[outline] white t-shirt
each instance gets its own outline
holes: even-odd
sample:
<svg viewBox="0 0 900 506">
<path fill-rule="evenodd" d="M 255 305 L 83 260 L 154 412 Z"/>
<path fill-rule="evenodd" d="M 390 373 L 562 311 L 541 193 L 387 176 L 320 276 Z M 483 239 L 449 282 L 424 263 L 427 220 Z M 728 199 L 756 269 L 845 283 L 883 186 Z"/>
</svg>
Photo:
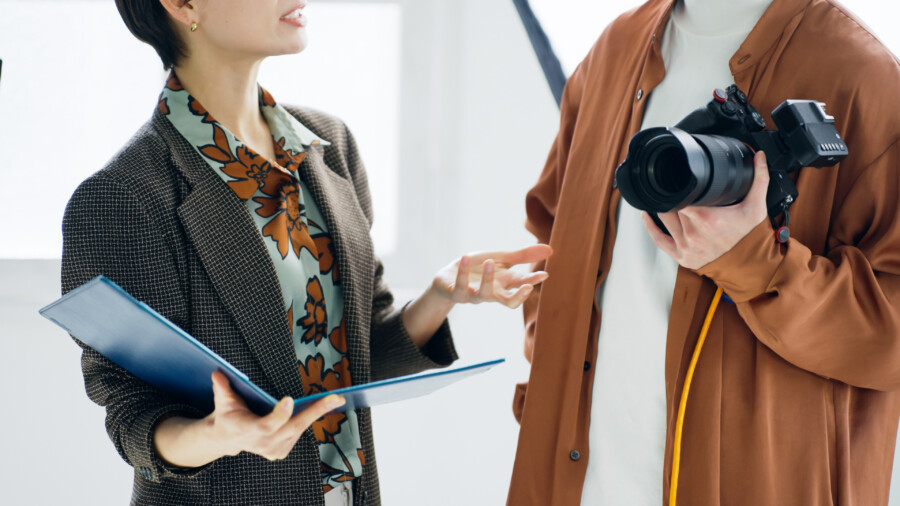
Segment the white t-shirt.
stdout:
<svg viewBox="0 0 900 506">
<path fill-rule="evenodd" d="M 663 469 L 667 421 L 664 370 L 667 331 L 678 264 L 653 244 L 637 211 L 623 199 L 618 206 L 617 233 L 609 275 L 598 293 L 602 314 L 593 387 L 589 438 L 590 452 L 581 505 L 619 506 L 660 506 L 662 502 Z M 772 0 L 678 0 L 660 42 L 667 75 L 648 97 L 642 127 L 672 126 L 689 113 L 709 101 L 715 88 L 725 88 L 733 82 L 729 61 Z"/>
</svg>

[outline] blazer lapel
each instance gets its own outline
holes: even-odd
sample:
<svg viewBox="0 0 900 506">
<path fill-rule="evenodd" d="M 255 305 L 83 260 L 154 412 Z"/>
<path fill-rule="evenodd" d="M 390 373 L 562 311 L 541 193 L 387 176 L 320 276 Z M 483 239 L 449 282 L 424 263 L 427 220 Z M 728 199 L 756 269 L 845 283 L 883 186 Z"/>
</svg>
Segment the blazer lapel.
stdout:
<svg viewBox="0 0 900 506">
<path fill-rule="evenodd" d="M 369 341 L 362 336 L 368 334 L 370 312 L 365 310 L 372 300 L 372 279 L 374 275 L 374 253 L 368 230 L 369 221 L 358 204 L 356 193 L 349 180 L 333 171 L 326 163 L 324 151 L 336 148 L 317 145 L 307 147 L 308 154 L 300 168 L 301 177 L 315 200 L 325 220 L 335 248 L 344 300 L 344 315 L 347 332 L 351 374 L 355 384 L 368 382 L 370 378 L 369 355 Z"/>
<path fill-rule="evenodd" d="M 163 116 L 156 114 L 154 124 L 170 146 L 174 162 L 191 184 L 191 192 L 178 208 L 179 217 L 203 264 L 217 292 L 276 391 L 269 393 L 277 398 L 284 395 L 298 397 L 303 395 L 303 388 L 292 343 L 290 326 L 286 316 L 279 282 L 273 265 L 257 228 L 243 203 Z"/>
</svg>

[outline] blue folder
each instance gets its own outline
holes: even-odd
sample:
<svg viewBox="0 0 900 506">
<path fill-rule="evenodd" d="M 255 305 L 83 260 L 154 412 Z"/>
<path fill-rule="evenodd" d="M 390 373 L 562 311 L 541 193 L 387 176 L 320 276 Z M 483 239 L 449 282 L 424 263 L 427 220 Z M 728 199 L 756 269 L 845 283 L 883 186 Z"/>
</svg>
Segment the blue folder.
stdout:
<svg viewBox="0 0 900 506">
<path fill-rule="evenodd" d="M 269 413 L 277 403 L 276 399 L 256 385 L 243 373 L 199 341 L 144 303 L 137 300 L 120 287 L 103 276 L 98 276 L 40 310 L 40 314 L 57 324 L 69 333 L 142 380 L 171 395 L 183 398 L 197 406 L 212 410 L 213 397 L 210 375 L 218 369 L 229 378 L 232 387 L 244 398 L 249 408 L 260 415 Z M 486 371 L 505 360 L 499 359 L 465 367 L 394 378 L 298 398 L 295 402 L 294 414 L 321 398 L 331 394 L 341 394 L 347 401 L 338 411 L 374 406 L 425 395 L 464 378 Z"/>
</svg>

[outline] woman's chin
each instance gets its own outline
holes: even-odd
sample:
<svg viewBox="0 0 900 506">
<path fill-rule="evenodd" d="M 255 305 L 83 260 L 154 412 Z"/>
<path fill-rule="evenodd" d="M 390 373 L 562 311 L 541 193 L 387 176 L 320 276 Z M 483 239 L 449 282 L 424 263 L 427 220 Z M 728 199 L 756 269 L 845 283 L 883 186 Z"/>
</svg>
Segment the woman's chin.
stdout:
<svg viewBox="0 0 900 506">
<path fill-rule="evenodd" d="M 279 54 L 296 54 L 305 50 L 308 45 L 308 36 L 305 30 L 301 29 L 291 41 L 285 44 L 281 53 Z"/>
</svg>

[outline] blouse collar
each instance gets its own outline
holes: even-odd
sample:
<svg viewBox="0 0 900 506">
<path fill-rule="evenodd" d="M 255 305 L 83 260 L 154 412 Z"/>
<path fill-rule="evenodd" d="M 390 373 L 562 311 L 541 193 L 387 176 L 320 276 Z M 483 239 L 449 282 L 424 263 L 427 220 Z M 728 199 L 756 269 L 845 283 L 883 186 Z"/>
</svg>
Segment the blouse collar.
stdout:
<svg viewBox="0 0 900 506">
<path fill-rule="evenodd" d="M 219 170 L 223 161 L 220 157 L 230 156 L 237 159 L 239 154 L 248 152 L 249 148 L 222 125 L 184 88 L 173 71 L 169 76 L 159 98 L 157 109 L 201 155 L 213 169 Z M 318 145 L 327 146 L 331 143 L 317 135 L 276 102 L 270 93 L 260 86 L 259 91 L 259 102 L 260 110 L 268 125 L 279 154 L 283 153 L 298 163 L 289 163 L 281 164 L 291 172 L 296 170 L 308 147 Z M 210 149 L 211 145 L 223 148 L 222 156 L 217 156 L 214 149 Z"/>
</svg>

